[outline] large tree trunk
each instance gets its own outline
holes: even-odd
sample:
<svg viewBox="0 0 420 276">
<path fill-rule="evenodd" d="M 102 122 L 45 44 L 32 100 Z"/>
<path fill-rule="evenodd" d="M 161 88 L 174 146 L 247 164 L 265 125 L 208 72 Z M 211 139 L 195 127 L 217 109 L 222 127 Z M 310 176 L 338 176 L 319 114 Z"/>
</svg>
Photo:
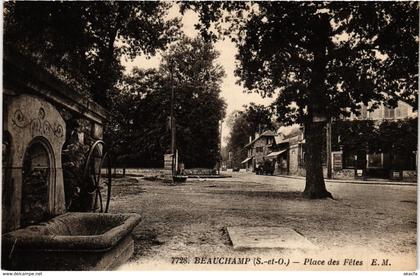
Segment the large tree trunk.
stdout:
<svg viewBox="0 0 420 276">
<path fill-rule="evenodd" d="M 305 125 L 305 136 L 306 144 L 305 158 L 306 176 L 306 185 L 303 193 L 304 197 L 315 199 L 316 198 L 332 198 L 332 195 L 326 189 L 323 176 L 322 159 L 322 146 L 325 141 L 322 130 L 329 117 L 326 108 L 329 99 L 326 96 L 325 86 L 326 74 L 326 70 L 328 62 L 328 56 L 327 58 L 329 36 L 331 29 L 328 16 L 324 14 L 320 14 L 318 24 L 315 29 L 315 34 L 312 40 L 314 59 L 312 63 L 312 68 L 311 80 L 308 92 L 308 116 Z"/>
<path fill-rule="evenodd" d="M 325 184 L 323 176 L 322 159 L 322 141 L 324 141 L 322 135 L 322 131 L 323 123 L 305 123 L 305 138 L 306 142 L 305 144 L 306 148 L 305 153 L 306 182 L 305 189 L 302 196 L 313 199 L 326 198 L 332 198 L 331 193 L 326 190 Z"/>
</svg>

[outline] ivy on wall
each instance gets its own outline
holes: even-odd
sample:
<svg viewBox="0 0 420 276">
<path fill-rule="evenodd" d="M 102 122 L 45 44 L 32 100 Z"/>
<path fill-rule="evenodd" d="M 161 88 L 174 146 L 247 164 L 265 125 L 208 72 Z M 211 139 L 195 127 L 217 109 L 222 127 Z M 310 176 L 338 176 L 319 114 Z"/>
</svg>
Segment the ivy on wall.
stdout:
<svg viewBox="0 0 420 276">
<path fill-rule="evenodd" d="M 365 150 L 369 153 L 387 153 L 404 155 L 411 154 L 417 150 L 417 140 L 418 118 L 408 118 L 403 120 L 391 121 L 386 120 L 378 122 L 369 120 L 357 121 L 335 121 L 332 125 L 332 146 L 333 150 L 337 150 L 344 149 L 345 151 L 356 152 L 361 150 Z"/>
</svg>

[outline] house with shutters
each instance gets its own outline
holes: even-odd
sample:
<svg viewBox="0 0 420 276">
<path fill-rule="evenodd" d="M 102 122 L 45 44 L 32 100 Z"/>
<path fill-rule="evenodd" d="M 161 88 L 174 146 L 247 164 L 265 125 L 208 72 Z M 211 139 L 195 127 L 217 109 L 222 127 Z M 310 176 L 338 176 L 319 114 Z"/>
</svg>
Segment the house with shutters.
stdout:
<svg viewBox="0 0 420 276">
<path fill-rule="evenodd" d="M 270 131 L 266 131 L 261 134 L 257 133 L 254 139 L 250 139 L 249 143 L 245 147 L 247 150 L 247 158 L 241 162 L 243 163 L 247 172 L 255 172 L 257 167 L 269 161 L 273 167 L 273 175 L 290 174 L 299 174 L 299 170 L 304 164 L 303 160 L 304 156 L 303 146 L 304 142 L 303 133 L 303 128 L 299 126 L 294 126 L 286 133 Z"/>
<path fill-rule="evenodd" d="M 332 149 L 332 167 L 334 174 L 341 177 L 350 178 L 360 177 L 367 178 L 390 178 L 411 180 L 416 179 L 417 157 L 417 151 L 402 153 L 393 152 L 393 148 L 385 148 L 373 153 L 364 145 L 360 145 L 356 148 L 351 148 L 347 147 L 341 143 L 342 137 L 339 136 L 333 143 L 339 146 Z M 360 114 L 358 115 L 352 113 L 349 118 L 343 119 L 349 121 L 372 121 L 377 128 L 384 122 L 395 122 L 412 118 L 416 118 L 417 114 L 410 105 L 400 100 L 396 108 L 390 108 L 383 105 L 370 112 L 370 105 L 361 105 Z"/>
<path fill-rule="evenodd" d="M 339 135 L 337 141 L 333 141 L 333 147 L 331 155 L 332 163 L 333 177 L 345 179 L 359 178 L 392 178 L 408 180 L 415 180 L 417 175 L 417 151 L 408 153 L 404 155 L 392 155 L 389 149 L 384 149 L 379 152 L 371 152 L 366 149 L 364 145 L 359 145 L 357 149 L 350 149 L 341 145 L 340 137 Z M 280 129 L 277 131 L 276 142 L 276 147 L 279 154 L 276 158 L 276 166 L 275 174 L 285 174 L 305 176 L 305 143 L 303 127 L 295 126 L 291 130 L 287 131 Z M 383 105 L 373 111 L 369 111 L 369 106 L 362 105 L 359 115 L 353 114 L 348 118 L 341 120 L 346 121 L 363 121 L 368 120 L 372 121 L 374 125 L 378 126 L 385 121 L 396 121 L 417 117 L 417 112 L 413 111 L 412 107 L 401 100 L 396 108 L 389 108 Z M 395 167 L 395 163 L 399 164 L 398 167 L 399 171 L 393 176 L 392 167 Z M 324 176 L 326 176 L 326 155 L 323 156 Z M 334 133 L 334 123 L 332 132 Z M 396 163 L 395 159 L 399 159 Z"/>
<path fill-rule="evenodd" d="M 267 158 L 267 156 L 272 152 L 275 145 L 275 137 L 278 135 L 274 131 L 268 130 L 260 134 L 256 133 L 254 140 L 251 136 L 249 143 L 244 147 L 247 151 L 247 158 L 241 162 L 245 167 L 246 171 L 254 172 L 258 164 L 263 164 Z"/>
<path fill-rule="evenodd" d="M 347 148 L 341 145 L 339 136 L 337 141 L 333 141 L 333 147 L 331 155 L 333 175 L 334 178 L 350 179 L 359 177 L 380 178 L 391 178 L 407 180 L 415 180 L 417 176 L 417 150 L 403 155 L 392 155 L 389 149 L 384 149 L 379 152 L 372 152 L 368 150 L 361 144 L 356 150 Z M 273 163 L 275 175 L 296 175 L 305 176 L 305 140 L 303 127 L 298 125 L 278 128 L 277 132 L 271 131 L 266 131 L 259 135 L 257 133 L 254 139 L 250 139 L 249 143 L 245 147 L 247 150 L 247 158 L 242 161 L 247 171 L 254 172 L 258 164 L 263 164 L 267 160 Z M 395 121 L 417 117 L 417 112 L 413 111 L 412 107 L 401 100 L 396 108 L 389 108 L 383 105 L 372 111 L 368 110 L 370 106 L 362 106 L 359 115 L 353 114 L 348 118 L 342 119 L 342 121 L 363 121 L 370 120 L 377 126 L 386 121 Z M 324 175 L 326 177 L 326 153 L 324 153 L 323 159 Z M 398 169 L 393 178 L 392 168 L 395 167 L 395 162 L 399 164 Z M 399 158 L 398 162 L 394 160 Z"/>
<path fill-rule="evenodd" d="M 304 136 L 303 127 L 298 125 L 294 125 L 289 127 L 282 127 L 277 131 L 275 151 L 267 156 L 272 159 L 275 165 L 274 174 L 277 175 L 301 175 L 304 168 L 304 147 L 305 141 Z"/>
</svg>

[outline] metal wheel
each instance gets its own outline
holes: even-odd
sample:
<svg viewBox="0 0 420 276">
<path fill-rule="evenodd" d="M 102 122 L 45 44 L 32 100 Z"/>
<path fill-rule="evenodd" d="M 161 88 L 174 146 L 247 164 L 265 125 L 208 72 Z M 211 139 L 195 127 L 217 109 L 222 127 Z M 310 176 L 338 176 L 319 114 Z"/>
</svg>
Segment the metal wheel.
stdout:
<svg viewBox="0 0 420 276">
<path fill-rule="evenodd" d="M 91 147 L 88 154 L 85 165 L 84 172 L 84 178 L 87 182 L 86 188 L 88 193 L 92 195 L 93 204 L 91 206 L 91 211 L 96 212 L 108 212 L 111 194 L 112 175 L 111 174 L 111 164 L 109 156 L 107 152 L 104 151 L 105 143 L 101 140 L 97 140 Z"/>
</svg>

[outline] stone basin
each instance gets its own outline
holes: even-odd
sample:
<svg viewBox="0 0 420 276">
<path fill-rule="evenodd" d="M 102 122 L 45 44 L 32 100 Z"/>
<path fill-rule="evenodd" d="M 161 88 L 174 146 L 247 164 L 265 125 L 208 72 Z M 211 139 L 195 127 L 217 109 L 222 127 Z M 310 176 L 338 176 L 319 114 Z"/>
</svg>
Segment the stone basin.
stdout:
<svg viewBox="0 0 420 276">
<path fill-rule="evenodd" d="M 134 252 L 134 243 L 131 237 L 131 232 L 141 219 L 138 214 L 79 213 L 67 213 L 56 217 L 44 223 L 37 224 L 2 235 L 2 268 L 14 270 L 111 270 L 126 262 Z"/>
</svg>

